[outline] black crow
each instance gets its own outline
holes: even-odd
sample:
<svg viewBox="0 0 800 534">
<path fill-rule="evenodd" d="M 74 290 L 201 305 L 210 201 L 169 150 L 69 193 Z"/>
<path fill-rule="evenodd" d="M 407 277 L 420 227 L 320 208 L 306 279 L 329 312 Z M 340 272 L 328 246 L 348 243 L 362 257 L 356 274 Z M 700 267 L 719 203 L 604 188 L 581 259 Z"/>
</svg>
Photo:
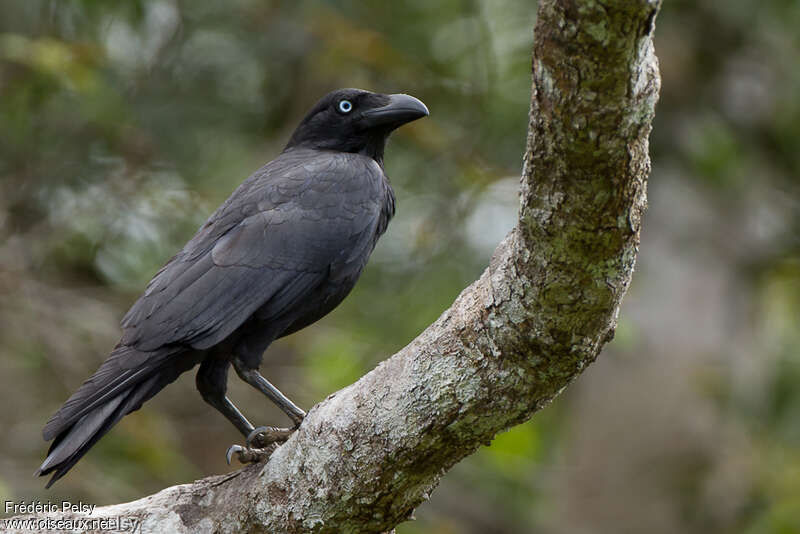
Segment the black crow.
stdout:
<svg viewBox="0 0 800 534">
<path fill-rule="evenodd" d="M 283 152 L 244 181 L 201 227 L 191 240 L 158 272 L 122 320 L 123 336 L 106 361 L 66 402 L 43 428 L 44 440 L 54 440 L 37 474 L 53 474 L 47 488 L 65 474 L 116 422 L 139 407 L 182 373 L 200 364 L 195 383 L 203 399 L 227 417 L 251 443 L 263 446 L 270 441 L 285 440 L 293 429 L 256 429 L 226 396 L 227 374 L 231 363 L 239 377 L 274 401 L 298 427 L 306 414 L 258 373 L 263 353 L 273 340 L 305 328 L 334 309 L 354 287 L 375 245 L 395 212 L 395 198 L 383 166 L 384 149 L 390 133 L 401 125 L 429 114 L 423 102 L 404 94 L 384 95 L 356 89 L 343 89 L 329 93 L 316 104 L 297 127 Z"/>
</svg>

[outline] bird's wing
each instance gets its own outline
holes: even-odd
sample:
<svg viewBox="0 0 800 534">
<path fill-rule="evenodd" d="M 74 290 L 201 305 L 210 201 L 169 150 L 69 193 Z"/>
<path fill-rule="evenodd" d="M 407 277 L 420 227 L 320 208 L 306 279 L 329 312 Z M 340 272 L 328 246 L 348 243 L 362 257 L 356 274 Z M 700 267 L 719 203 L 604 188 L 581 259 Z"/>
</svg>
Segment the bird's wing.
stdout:
<svg viewBox="0 0 800 534">
<path fill-rule="evenodd" d="M 181 344 L 204 350 L 222 341 L 266 303 L 259 316 L 276 317 L 300 304 L 303 298 L 324 283 L 333 265 L 363 261 L 370 252 L 380 217 L 381 169 L 352 154 L 300 150 L 277 158 L 243 183 L 175 257 L 160 270 L 122 321 L 124 331 L 122 343 L 142 351 L 151 351 L 169 344 Z"/>
</svg>

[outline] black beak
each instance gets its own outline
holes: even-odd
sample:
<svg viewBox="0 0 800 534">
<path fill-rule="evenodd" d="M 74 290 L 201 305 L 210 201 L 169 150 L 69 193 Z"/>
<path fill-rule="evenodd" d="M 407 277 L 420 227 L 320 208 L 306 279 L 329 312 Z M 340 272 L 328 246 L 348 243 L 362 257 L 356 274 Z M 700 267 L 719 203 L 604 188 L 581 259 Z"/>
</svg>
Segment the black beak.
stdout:
<svg viewBox="0 0 800 534">
<path fill-rule="evenodd" d="M 363 111 L 360 122 L 366 128 L 370 128 L 378 126 L 388 126 L 392 128 L 396 128 L 404 124 L 429 115 L 428 109 L 423 102 L 409 95 L 403 94 L 393 94 L 388 95 L 389 103 L 380 107 Z"/>
</svg>

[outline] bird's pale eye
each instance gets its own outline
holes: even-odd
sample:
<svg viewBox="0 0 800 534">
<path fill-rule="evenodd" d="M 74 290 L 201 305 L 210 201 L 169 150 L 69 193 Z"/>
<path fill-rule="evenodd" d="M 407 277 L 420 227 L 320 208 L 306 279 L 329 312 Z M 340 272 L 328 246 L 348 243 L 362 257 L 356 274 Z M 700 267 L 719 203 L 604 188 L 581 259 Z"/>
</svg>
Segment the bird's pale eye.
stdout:
<svg viewBox="0 0 800 534">
<path fill-rule="evenodd" d="M 348 100 L 341 100 L 338 105 L 338 108 L 340 112 L 344 113 L 348 113 L 352 110 L 353 106 L 353 104 Z"/>
</svg>

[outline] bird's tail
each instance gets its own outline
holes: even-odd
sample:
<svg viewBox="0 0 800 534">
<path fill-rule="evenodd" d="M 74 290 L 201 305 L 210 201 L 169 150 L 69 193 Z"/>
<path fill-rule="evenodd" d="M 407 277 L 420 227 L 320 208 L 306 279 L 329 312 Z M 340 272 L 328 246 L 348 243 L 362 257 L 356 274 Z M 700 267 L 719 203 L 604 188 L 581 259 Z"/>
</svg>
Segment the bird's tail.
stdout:
<svg viewBox="0 0 800 534">
<path fill-rule="evenodd" d="M 194 364 L 174 351 L 166 352 L 142 353 L 129 347 L 119 346 L 101 366 L 96 373 L 81 386 L 48 422 L 43 431 L 45 440 L 54 439 L 46 458 L 35 474 L 42 476 L 54 472 L 46 487 L 48 488 L 71 469 L 84 454 L 124 416 L 140 408 L 142 404 L 178 377 L 180 373 L 190 368 Z"/>
</svg>

